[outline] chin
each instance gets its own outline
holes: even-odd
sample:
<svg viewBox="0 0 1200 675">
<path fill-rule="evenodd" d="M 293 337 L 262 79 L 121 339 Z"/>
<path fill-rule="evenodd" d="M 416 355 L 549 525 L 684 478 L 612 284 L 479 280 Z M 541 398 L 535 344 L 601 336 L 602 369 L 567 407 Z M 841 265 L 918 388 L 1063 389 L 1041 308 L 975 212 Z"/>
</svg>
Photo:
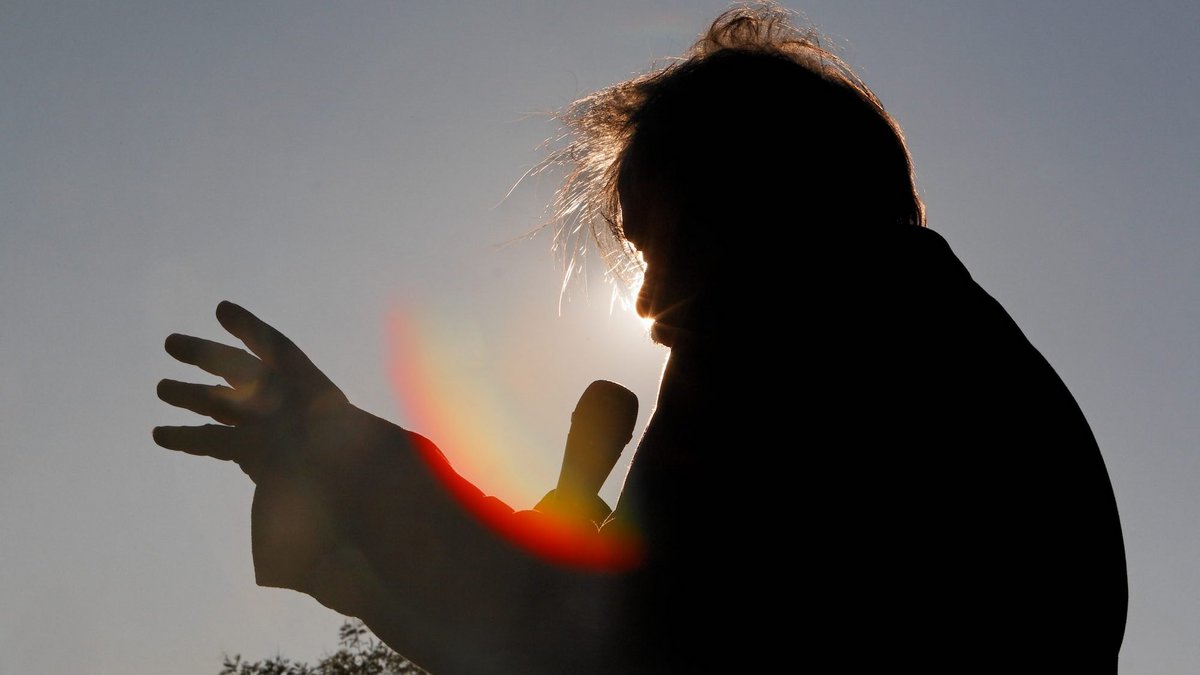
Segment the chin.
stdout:
<svg viewBox="0 0 1200 675">
<path fill-rule="evenodd" d="M 649 336 L 652 342 L 668 347 L 670 346 L 669 341 L 663 334 L 664 331 L 660 328 L 660 324 L 656 322 L 651 325 L 649 332 Z"/>
<path fill-rule="evenodd" d="M 656 319 L 650 327 L 649 334 L 651 341 L 669 348 L 673 346 L 676 333 L 675 329 Z"/>
<path fill-rule="evenodd" d="M 663 309 L 646 302 L 646 306 L 638 308 L 638 313 L 644 318 L 652 321 L 649 330 L 650 337 L 653 342 L 670 348 L 676 346 L 682 327 L 688 325 L 688 318 L 690 314 L 687 310 L 689 303 L 678 303 Z"/>
</svg>

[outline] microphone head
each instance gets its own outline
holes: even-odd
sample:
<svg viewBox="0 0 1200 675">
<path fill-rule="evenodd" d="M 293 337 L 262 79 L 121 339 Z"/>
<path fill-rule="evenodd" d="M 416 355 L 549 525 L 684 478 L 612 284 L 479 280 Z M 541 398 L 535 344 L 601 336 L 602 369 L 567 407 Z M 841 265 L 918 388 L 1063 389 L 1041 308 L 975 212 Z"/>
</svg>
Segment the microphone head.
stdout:
<svg viewBox="0 0 1200 675">
<path fill-rule="evenodd" d="M 594 418 L 603 422 L 605 431 L 614 432 L 619 429 L 626 431 L 626 443 L 631 437 L 636 423 L 639 406 L 638 397 L 627 388 L 619 384 L 605 380 L 596 380 L 587 387 L 581 396 L 572 415 L 572 423 L 582 422 L 581 417 Z"/>
</svg>

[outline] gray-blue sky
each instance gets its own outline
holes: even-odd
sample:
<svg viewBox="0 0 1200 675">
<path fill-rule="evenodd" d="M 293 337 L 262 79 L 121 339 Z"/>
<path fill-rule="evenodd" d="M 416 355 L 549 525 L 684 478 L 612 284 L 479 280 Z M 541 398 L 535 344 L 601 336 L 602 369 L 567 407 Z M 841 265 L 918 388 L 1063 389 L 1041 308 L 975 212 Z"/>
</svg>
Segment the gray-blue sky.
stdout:
<svg viewBox="0 0 1200 675">
<path fill-rule="evenodd" d="M 269 3 L 7 1 L 0 8 L 0 514 L 0 672 L 214 672 L 222 651 L 312 657 L 331 647 L 338 617 L 300 594 L 254 587 L 248 545 L 250 483 L 235 467 L 160 450 L 149 441 L 150 426 L 193 419 L 155 401 L 157 378 L 194 376 L 162 354 L 161 339 L 173 330 L 219 338 L 212 311 L 222 297 L 237 300 L 289 333 L 362 407 L 405 423 L 385 372 L 387 316 L 403 306 L 423 325 L 450 326 L 461 336 L 459 374 L 508 395 L 502 410 L 527 446 L 511 450 L 508 461 L 528 465 L 529 482 L 492 487 L 517 503 L 553 482 L 572 404 L 587 381 L 601 377 L 626 382 L 649 404 L 664 353 L 641 340 L 636 320 L 610 311 L 608 289 L 596 282 L 556 315 L 559 277 L 545 236 L 507 247 L 496 246 L 536 225 L 554 185 L 534 180 L 500 203 L 555 126 L 537 114 L 682 50 L 725 4 L 717 2 Z M 931 220 L 986 289 L 999 299 L 1068 383 L 1096 432 L 1112 476 L 1125 526 L 1132 598 L 1122 665 L 1126 672 L 1184 673 L 1200 660 L 1199 512 L 1200 288 L 1200 89 L 1199 8 L 1192 2 L 826 2 L 791 3 L 837 39 L 907 132 Z"/>
</svg>

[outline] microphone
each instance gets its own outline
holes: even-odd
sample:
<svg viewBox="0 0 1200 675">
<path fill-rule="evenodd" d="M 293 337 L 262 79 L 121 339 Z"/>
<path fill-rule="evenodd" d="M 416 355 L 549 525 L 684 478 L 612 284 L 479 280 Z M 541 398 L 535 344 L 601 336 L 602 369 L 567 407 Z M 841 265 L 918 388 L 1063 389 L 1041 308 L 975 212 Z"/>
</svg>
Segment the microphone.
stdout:
<svg viewBox="0 0 1200 675">
<path fill-rule="evenodd" d="M 618 384 L 603 379 L 591 383 L 582 394 L 572 414 L 572 420 L 565 447 L 561 471 L 554 495 L 552 511 L 601 523 L 612 511 L 598 496 L 598 491 L 610 475 L 623 449 L 631 440 L 638 413 L 638 399 L 632 391 Z"/>
</svg>

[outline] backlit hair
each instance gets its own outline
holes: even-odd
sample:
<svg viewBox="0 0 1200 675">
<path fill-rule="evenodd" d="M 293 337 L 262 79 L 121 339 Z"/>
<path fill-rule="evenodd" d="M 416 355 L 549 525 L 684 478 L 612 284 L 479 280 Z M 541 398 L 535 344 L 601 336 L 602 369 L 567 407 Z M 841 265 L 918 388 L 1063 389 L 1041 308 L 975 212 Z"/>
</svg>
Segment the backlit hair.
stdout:
<svg viewBox="0 0 1200 675">
<path fill-rule="evenodd" d="M 534 171 L 563 166 L 567 172 L 553 203 L 554 248 L 567 260 L 567 278 L 582 272 L 581 258 L 593 239 L 610 276 L 623 287 L 635 286 L 642 270 L 634 249 L 624 236 L 619 191 L 635 164 L 639 176 L 653 174 L 664 198 L 675 200 L 677 207 L 700 216 L 748 221 L 775 213 L 838 215 L 857 222 L 827 224 L 849 226 L 925 225 L 924 207 L 916 190 L 911 161 L 900 129 L 859 75 L 821 43 L 826 40 L 811 25 L 793 23 L 794 14 L 771 1 L 733 7 L 720 15 L 680 60 L 575 100 L 558 115 L 565 128 L 560 144 Z M 721 228 L 723 224 L 712 221 L 702 227 Z"/>
</svg>

